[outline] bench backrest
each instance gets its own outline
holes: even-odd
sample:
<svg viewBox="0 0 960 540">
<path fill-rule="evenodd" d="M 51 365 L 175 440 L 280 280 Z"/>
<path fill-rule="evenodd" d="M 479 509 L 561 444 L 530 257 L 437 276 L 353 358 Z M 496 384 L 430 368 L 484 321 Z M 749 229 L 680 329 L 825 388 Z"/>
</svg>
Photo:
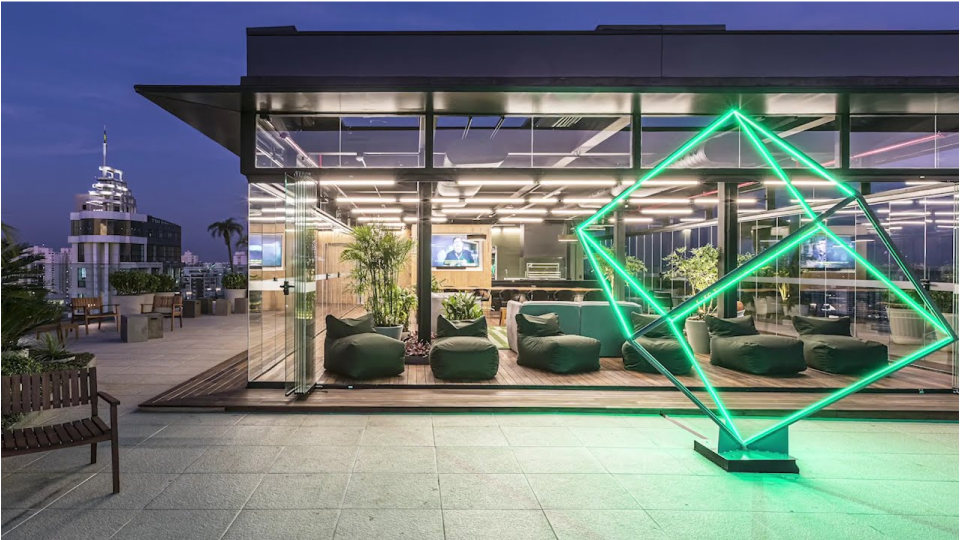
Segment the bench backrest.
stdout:
<svg viewBox="0 0 960 540">
<path fill-rule="evenodd" d="M 89 310 L 98 310 L 102 311 L 103 307 L 102 298 L 100 297 L 92 298 L 94 297 L 85 297 L 81 298 L 76 298 L 72 299 L 72 309 L 74 313 L 79 311 L 86 312 Z"/>
<path fill-rule="evenodd" d="M 97 415 L 97 387 L 96 368 L 57 371 L 35 374 L 22 374 L 0 377 L 0 389 L 2 389 L 2 414 L 7 415 L 82 405 L 90 403 L 93 415 Z"/>
</svg>

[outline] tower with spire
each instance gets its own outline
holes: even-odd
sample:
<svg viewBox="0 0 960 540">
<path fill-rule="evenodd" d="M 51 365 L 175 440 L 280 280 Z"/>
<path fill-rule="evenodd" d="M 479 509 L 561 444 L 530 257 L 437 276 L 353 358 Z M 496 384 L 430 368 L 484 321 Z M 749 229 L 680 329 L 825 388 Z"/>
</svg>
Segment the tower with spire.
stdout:
<svg viewBox="0 0 960 540">
<path fill-rule="evenodd" d="M 127 184 L 123 179 L 123 171 L 107 165 L 107 131 L 104 125 L 102 151 L 103 159 L 96 181 L 86 195 L 78 198 L 78 210 L 85 211 L 108 211 L 134 213 L 137 211 L 136 200 Z"/>
</svg>

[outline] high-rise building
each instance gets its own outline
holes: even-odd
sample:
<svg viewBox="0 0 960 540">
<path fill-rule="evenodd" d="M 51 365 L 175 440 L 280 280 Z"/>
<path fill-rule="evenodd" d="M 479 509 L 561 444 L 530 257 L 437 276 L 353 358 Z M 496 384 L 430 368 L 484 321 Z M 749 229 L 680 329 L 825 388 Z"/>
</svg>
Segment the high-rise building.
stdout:
<svg viewBox="0 0 960 540">
<path fill-rule="evenodd" d="M 222 277 L 225 272 L 223 264 L 219 263 L 205 264 L 186 266 L 182 269 L 181 280 L 181 289 L 188 299 L 197 299 L 207 297 L 216 297 L 222 288 Z"/>
<path fill-rule="evenodd" d="M 123 171 L 107 166 L 106 159 L 106 133 L 104 139 L 103 165 L 99 167 L 100 173 L 89 191 L 75 196 L 76 210 L 70 214 L 71 226 L 68 241 L 71 245 L 70 297 L 101 296 L 108 300 L 110 294 L 109 277 L 111 272 L 119 270 L 137 270 L 157 274 L 164 273 L 176 275 L 181 265 L 181 233 L 180 226 L 162 219 L 138 213 L 136 199 L 123 177 Z"/>
<path fill-rule="evenodd" d="M 199 264 L 199 257 L 191 252 L 190 250 L 185 250 L 181 256 L 181 263 L 186 266 L 194 266 Z"/>
<path fill-rule="evenodd" d="M 235 251 L 232 257 L 233 266 L 237 268 L 242 267 L 246 267 L 248 264 L 248 255 L 246 250 L 242 250 L 240 251 Z"/>
<path fill-rule="evenodd" d="M 69 265 L 71 257 L 71 248 L 62 248 L 58 250 L 44 246 L 31 246 L 26 252 L 42 256 L 44 260 L 35 262 L 33 266 L 42 268 L 43 284 L 49 291 L 48 298 L 52 300 L 62 300 L 69 297 Z"/>
</svg>

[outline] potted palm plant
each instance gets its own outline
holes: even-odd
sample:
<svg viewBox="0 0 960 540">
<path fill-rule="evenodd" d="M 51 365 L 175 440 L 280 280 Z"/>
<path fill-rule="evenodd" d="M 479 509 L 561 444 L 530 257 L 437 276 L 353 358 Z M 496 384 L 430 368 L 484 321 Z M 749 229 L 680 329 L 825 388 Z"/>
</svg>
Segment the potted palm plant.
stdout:
<svg viewBox="0 0 960 540">
<path fill-rule="evenodd" d="M 417 244 L 412 240 L 378 225 L 355 226 L 351 232 L 352 240 L 345 246 L 340 261 L 352 263 L 353 268 L 350 274 L 352 291 L 364 298 L 366 309 L 373 314 L 375 329 L 385 335 L 400 339 L 412 308 L 407 291 L 398 285 L 400 271 L 406 266 Z"/>
<path fill-rule="evenodd" d="M 711 245 L 707 245 L 689 250 L 685 247 L 679 248 L 663 259 L 669 269 L 663 274 L 669 279 L 685 280 L 695 296 L 716 282 L 719 277 L 718 263 L 719 253 L 717 249 Z M 716 313 L 716 299 L 713 298 L 700 306 L 686 321 L 685 328 L 688 341 L 694 351 L 699 354 L 708 354 L 710 350 L 710 337 L 703 316 Z"/>
</svg>

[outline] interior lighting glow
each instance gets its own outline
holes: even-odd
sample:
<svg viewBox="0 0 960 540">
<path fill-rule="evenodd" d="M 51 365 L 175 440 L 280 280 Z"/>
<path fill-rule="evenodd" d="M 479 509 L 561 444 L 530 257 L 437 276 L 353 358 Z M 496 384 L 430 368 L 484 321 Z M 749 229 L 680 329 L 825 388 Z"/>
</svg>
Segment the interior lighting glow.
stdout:
<svg viewBox="0 0 960 540">
<path fill-rule="evenodd" d="M 320 180 L 320 186 L 340 186 L 345 187 L 378 186 L 388 186 L 395 185 L 396 181 L 392 179 L 342 179 L 338 180 Z"/>
<path fill-rule="evenodd" d="M 457 181 L 457 185 L 468 186 L 523 186 L 532 185 L 535 183 L 533 179 L 462 179 Z"/>
<path fill-rule="evenodd" d="M 378 208 L 374 207 L 370 208 L 364 207 L 350 209 L 352 214 L 358 214 L 362 213 L 367 214 L 399 214 L 403 212 L 403 208 Z"/>
<path fill-rule="evenodd" d="M 502 208 L 496 210 L 497 215 L 498 214 L 546 214 L 548 209 L 542 208 Z"/>
<path fill-rule="evenodd" d="M 609 197 L 592 197 L 590 198 L 564 198 L 562 202 L 566 204 L 599 204 L 610 203 L 613 199 Z"/>
<path fill-rule="evenodd" d="M 510 204 L 521 205 L 525 204 L 525 200 L 521 198 L 499 197 L 471 197 L 464 200 L 464 204 Z"/>
<path fill-rule="evenodd" d="M 543 186 L 597 186 L 612 186 L 617 185 L 618 181 L 614 179 L 596 179 L 588 180 L 566 179 L 544 179 L 539 181 L 539 184 Z"/>
<path fill-rule="evenodd" d="M 544 218 L 532 217 L 504 217 L 499 219 L 499 221 L 505 223 L 542 223 Z"/>
<path fill-rule="evenodd" d="M 658 197 L 631 197 L 629 200 L 631 204 L 635 205 L 650 204 L 687 204 L 691 202 L 691 198 L 680 198 Z"/>
<path fill-rule="evenodd" d="M 651 209 L 643 209 L 640 211 L 642 214 L 659 215 L 688 215 L 693 213 L 693 210 L 689 208 L 653 208 Z"/>
<path fill-rule="evenodd" d="M 360 203 L 396 203 L 397 199 L 394 197 L 361 196 L 344 196 L 342 197 L 337 197 L 336 202 Z"/>
<path fill-rule="evenodd" d="M 492 209 L 488 207 L 483 207 L 475 208 L 471 207 L 453 208 L 449 208 L 445 207 L 440 209 L 439 212 L 443 214 L 488 214 L 492 213 Z"/>
<path fill-rule="evenodd" d="M 550 210 L 551 215 L 560 215 L 570 216 L 591 215 L 596 211 L 587 209 L 559 209 L 555 210 Z"/>
</svg>

